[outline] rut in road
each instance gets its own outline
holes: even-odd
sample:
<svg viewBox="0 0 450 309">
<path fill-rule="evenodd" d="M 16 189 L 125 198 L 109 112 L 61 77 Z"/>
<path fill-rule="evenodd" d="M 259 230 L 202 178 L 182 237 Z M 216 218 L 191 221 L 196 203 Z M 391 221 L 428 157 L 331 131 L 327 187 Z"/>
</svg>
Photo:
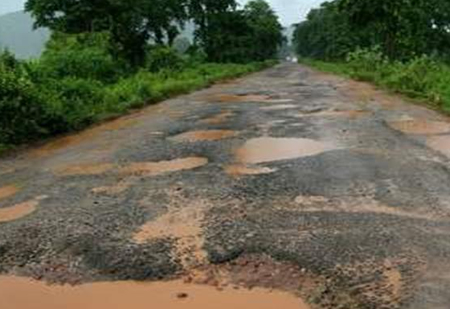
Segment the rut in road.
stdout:
<svg viewBox="0 0 450 309">
<path fill-rule="evenodd" d="M 450 120 L 438 113 L 377 90 L 369 85 L 319 73 L 297 64 L 282 64 L 268 70 L 167 101 L 75 135 L 56 139 L 36 148 L 20 152 L 0 159 L 0 273 L 0 286 L 9 288 L 0 288 L 0 305 L 14 307 L 17 289 L 42 289 L 41 284 L 11 277 L 16 275 L 57 283 L 81 284 L 108 281 L 121 287 L 125 280 L 156 282 L 154 302 L 163 287 L 180 292 L 179 298 L 191 297 L 193 305 L 202 303 L 202 289 L 209 286 L 225 291 L 223 295 L 232 295 L 235 287 L 244 288 L 236 299 L 267 298 L 267 304 L 285 303 L 287 308 L 370 308 L 441 309 L 450 307 L 450 164 Z M 71 297 L 104 291 L 108 286 L 94 285 L 69 288 Z M 256 294 L 246 294 L 246 288 L 259 288 Z M 269 290 L 288 293 L 270 296 Z M 193 295 L 183 295 L 183 289 L 192 291 Z M 43 296 L 34 290 L 37 301 Z M 138 292 L 127 285 L 124 290 Z M 153 305 L 149 296 L 145 305 Z"/>
</svg>

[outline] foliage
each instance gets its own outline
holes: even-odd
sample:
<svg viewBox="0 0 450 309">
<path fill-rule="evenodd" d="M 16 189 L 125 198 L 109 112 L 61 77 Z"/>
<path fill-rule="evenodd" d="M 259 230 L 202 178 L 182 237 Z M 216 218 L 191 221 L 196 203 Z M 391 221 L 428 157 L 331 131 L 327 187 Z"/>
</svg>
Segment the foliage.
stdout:
<svg viewBox="0 0 450 309">
<path fill-rule="evenodd" d="M 105 32 L 100 33 L 86 33 L 75 35 L 70 35 L 59 33 L 53 33 L 51 40 L 47 43 L 47 47 L 40 60 L 41 68 L 42 71 L 54 78 L 62 78 L 66 76 L 89 79 L 96 79 L 104 81 L 109 81 L 114 80 L 121 71 L 125 65 L 114 59 L 109 52 L 109 34 Z"/>
<path fill-rule="evenodd" d="M 252 0 L 244 7 L 244 17 L 250 28 L 247 44 L 250 49 L 249 56 L 250 59 L 261 61 L 268 59 L 272 59 L 276 57 L 279 48 L 283 43 L 285 39 L 282 34 L 283 28 L 279 22 L 276 14 L 267 2 L 262 0 Z"/>
<path fill-rule="evenodd" d="M 307 20 L 299 24 L 295 36 L 295 44 L 298 52 L 301 56 L 327 60 L 344 59 L 347 53 L 352 51 L 356 48 L 370 48 L 378 45 L 382 53 L 392 60 L 408 60 L 424 54 L 429 55 L 446 55 L 450 50 L 450 3 L 446 0 L 381 0 L 377 1 L 363 0 L 336 0 L 329 2 L 325 2 L 319 9 L 313 10 L 309 13 Z"/>
<path fill-rule="evenodd" d="M 186 18 L 186 0 L 117 0 L 113 1 L 107 0 L 99 0 L 95 1 L 87 0 L 74 1 L 62 0 L 28 0 L 26 4 L 26 10 L 36 18 L 36 26 L 48 27 L 52 30 L 72 34 L 76 34 L 88 32 L 110 31 L 111 35 L 110 40 L 113 53 L 126 59 L 133 65 L 138 65 L 143 62 L 145 55 L 145 48 L 147 41 L 151 39 L 158 43 L 163 43 L 165 38 L 171 43 L 179 33 L 178 25 L 182 24 Z"/>
<path fill-rule="evenodd" d="M 416 98 L 424 99 L 446 112 L 450 112 L 450 66 L 427 56 L 417 57 L 406 62 L 394 61 L 396 62 L 389 61 L 384 57 L 380 51 L 368 50 L 359 50 L 348 57 L 347 61 L 343 62 L 325 62 L 314 60 L 302 60 L 306 63 L 322 70 L 343 75 L 360 80 L 372 82 L 384 88 Z"/>
<path fill-rule="evenodd" d="M 147 55 L 146 68 L 151 72 L 159 72 L 163 70 L 174 71 L 179 71 L 185 66 L 185 62 L 181 55 L 177 53 L 174 49 L 162 46 L 160 47 L 155 47 L 150 50 Z"/>
</svg>

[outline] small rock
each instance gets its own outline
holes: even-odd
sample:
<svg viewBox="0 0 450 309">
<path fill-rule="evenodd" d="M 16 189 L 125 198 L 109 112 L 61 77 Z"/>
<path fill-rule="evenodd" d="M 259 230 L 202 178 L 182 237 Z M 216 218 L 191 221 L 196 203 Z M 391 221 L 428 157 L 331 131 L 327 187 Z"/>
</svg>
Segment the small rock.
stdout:
<svg viewBox="0 0 450 309">
<path fill-rule="evenodd" d="M 175 296 L 179 299 L 184 299 L 188 298 L 189 295 L 187 293 L 181 292 L 179 293 Z"/>
</svg>

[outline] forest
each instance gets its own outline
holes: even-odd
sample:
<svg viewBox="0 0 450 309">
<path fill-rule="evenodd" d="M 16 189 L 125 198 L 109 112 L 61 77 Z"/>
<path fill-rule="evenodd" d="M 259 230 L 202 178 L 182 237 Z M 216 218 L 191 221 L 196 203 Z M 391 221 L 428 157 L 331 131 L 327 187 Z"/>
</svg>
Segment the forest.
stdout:
<svg viewBox="0 0 450 309">
<path fill-rule="evenodd" d="M 278 17 L 268 3 L 263 0 L 252 0 L 242 7 L 234 0 L 82 0 L 78 1 L 62 0 L 28 0 L 24 8 L 36 21 L 35 27 L 46 27 L 53 32 L 40 59 L 21 61 L 7 50 L 0 53 L 0 151 L 28 142 L 82 129 L 92 124 L 169 97 L 206 86 L 219 80 L 234 77 L 272 65 L 280 47 L 285 40 Z M 178 36 L 185 27 L 195 28 L 193 42 Z"/>
<path fill-rule="evenodd" d="M 323 70 L 341 74 L 362 80 L 372 82 L 384 88 L 426 101 L 444 112 L 450 112 L 450 2 L 445 0 L 381 0 L 377 1 L 361 0 L 335 0 L 321 4 L 320 8 L 311 10 L 306 20 L 298 24 L 294 36 L 295 50 L 304 62 Z"/>
</svg>

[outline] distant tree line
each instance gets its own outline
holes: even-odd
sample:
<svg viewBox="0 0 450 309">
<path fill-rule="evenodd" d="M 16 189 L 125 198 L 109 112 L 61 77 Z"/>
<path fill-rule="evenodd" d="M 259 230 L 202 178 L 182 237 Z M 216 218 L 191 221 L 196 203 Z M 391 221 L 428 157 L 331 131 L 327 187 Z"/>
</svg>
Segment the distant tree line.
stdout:
<svg viewBox="0 0 450 309">
<path fill-rule="evenodd" d="M 69 0 L 28 0 L 26 4 L 26 10 L 31 13 L 36 20 L 36 27 L 47 27 L 56 32 L 71 34 L 102 32 L 106 31 L 110 33 L 110 50 L 115 57 L 125 59 L 132 65 L 141 65 L 144 61 L 149 42 L 159 45 L 172 45 L 187 21 L 195 23 L 195 45 L 205 53 L 208 61 L 221 62 L 245 62 L 263 60 L 276 57 L 278 48 L 283 42 L 282 28 L 276 15 L 267 2 L 260 0 L 250 1 L 243 9 L 239 9 L 235 0 L 82 0 L 75 1 Z"/>
<path fill-rule="evenodd" d="M 325 2 L 320 8 L 312 10 L 308 15 L 306 20 L 298 24 L 294 38 L 297 53 L 301 56 L 330 60 L 343 58 L 350 52 L 359 49 L 378 47 L 386 57 L 392 60 L 408 60 L 418 56 L 427 55 L 433 55 L 448 58 L 450 50 L 450 1 L 446 0 L 379 0 L 375 1 L 365 0 L 335 0 L 330 2 Z"/>
</svg>

